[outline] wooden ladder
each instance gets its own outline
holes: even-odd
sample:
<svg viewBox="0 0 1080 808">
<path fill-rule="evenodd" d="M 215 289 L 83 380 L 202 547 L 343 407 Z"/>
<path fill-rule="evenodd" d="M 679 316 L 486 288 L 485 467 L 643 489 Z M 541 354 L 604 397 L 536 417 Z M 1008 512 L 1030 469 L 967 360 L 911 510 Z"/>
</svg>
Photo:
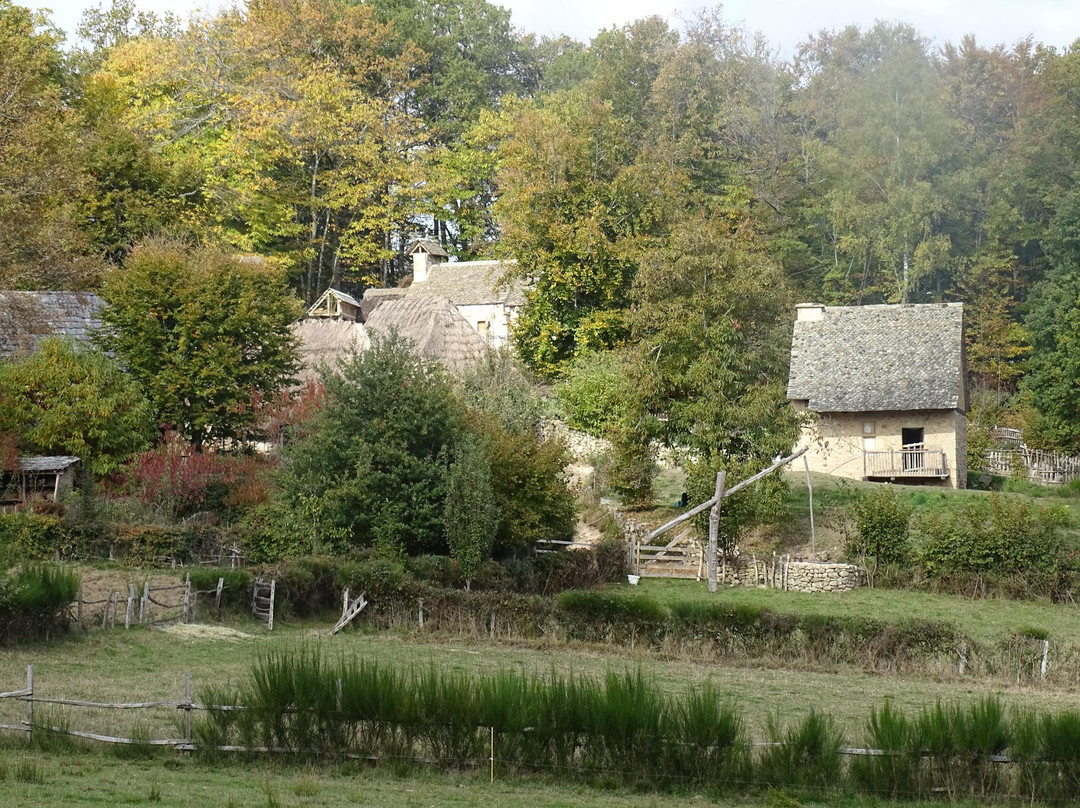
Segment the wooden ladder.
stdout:
<svg viewBox="0 0 1080 808">
<path fill-rule="evenodd" d="M 252 612 L 254 617 L 268 625 L 268 630 L 272 631 L 274 622 L 276 579 L 267 580 L 257 577 L 254 582 L 252 600 Z"/>
<path fill-rule="evenodd" d="M 368 604 L 363 592 L 354 599 L 350 600 L 349 590 L 345 589 L 344 593 L 342 614 L 338 622 L 330 632 L 331 636 L 335 634 L 351 622 Z"/>
</svg>

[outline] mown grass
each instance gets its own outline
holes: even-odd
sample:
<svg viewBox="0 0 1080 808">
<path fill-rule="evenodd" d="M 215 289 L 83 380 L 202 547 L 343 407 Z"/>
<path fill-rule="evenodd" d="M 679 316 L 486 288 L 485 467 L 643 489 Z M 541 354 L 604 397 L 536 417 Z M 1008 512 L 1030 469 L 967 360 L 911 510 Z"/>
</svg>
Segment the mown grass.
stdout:
<svg viewBox="0 0 1080 808">
<path fill-rule="evenodd" d="M 351 765 L 314 767 L 282 764 L 276 761 L 212 764 L 197 759 L 171 756 L 147 760 L 123 760 L 99 750 L 82 750 L 62 758 L 5 744 L 0 750 L 10 776 L 0 778 L 0 802 L 7 808 L 28 808 L 133 805 L 151 805 L 163 808 L 259 808 L 263 806 L 344 808 L 361 805 L 383 808 L 473 808 L 484 805 L 508 808 L 684 808 L 706 804 L 700 794 L 657 794 L 595 788 L 541 779 L 488 782 L 486 773 L 440 774 L 417 772 L 401 778 L 381 769 L 369 769 Z M 756 797 L 710 799 L 706 803 L 721 808 L 772 808 L 807 804 L 781 788 Z M 850 808 L 874 808 L 890 804 L 876 799 L 841 794 L 830 797 L 827 804 Z M 34 778 L 16 779 L 18 769 L 35 774 Z M 904 803 L 914 808 L 939 803 Z M 952 803 L 972 806 L 978 803 Z"/>
<path fill-rule="evenodd" d="M 888 697 L 898 709 L 913 710 L 936 701 L 967 703 L 987 695 L 998 695 L 1007 707 L 1037 707 L 1043 712 L 1055 712 L 1076 706 L 1076 691 L 1066 687 L 1005 685 L 967 679 L 938 679 L 924 676 L 872 674 L 838 670 L 780 669 L 706 663 L 685 658 L 625 653 L 616 648 L 576 645 L 506 644 L 477 639 L 443 639 L 398 634 L 350 632 L 327 638 L 328 622 L 277 625 L 272 635 L 254 624 L 244 626 L 241 637 L 216 633 L 176 633 L 146 628 L 94 632 L 81 640 L 57 641 L 0 653 L 0 691 L 23 687 L 27 664 L 35 664 L 35 687 L 38 695 L 104 701 L 181 699 L 185 669 L 191 671 L 196 694 L 205 688 L 238 684 L 261 653 L 313 644 L 333 653 L 416 668 L 432 667 L 476 675 L 508 670 L 530 673 L 584 674 L 597 677 L 639 666 L 652 679 L 677 694 L 709 683 L 744 709 L 749 731 L 757 737 L 764 733 L 768 716 L 778 711 L 796 717 L 813 708 L 830 713 L 841 728 L 861 728 L 870 710 Z M 178 730 L 176 710 L 124 712 L 59 707 L 53 714 L 78 729 L 129 735 L 137 721 L 150 722 L 157 737 L 174 737 Z M 0 722 L 13 723 L 26 716 L 22 702 L 0 701 Z"/>
<path fill-rule="evenodd" d="M 809 594 L 770 589 L 725 587 L 715 594 L 709 594 L 705 581 L 652 579 L 642 579 L 635 592 L 667 605 L 698 601 L 764 607 L 778 613 L 810 614 L 843 617 L 870 617 L 885 621 L 895 621 L 914 618 L 951 622 L 976 641 L 992 642 L 1004 639 L 1011 633 L 1025 632 L 1032 628 L 1042 629 L 1054 641 L 1080 641 L 1080 605 L 994 599 L 974 600 L 958 596 L 933 594 L 911 590 L 863 589 L 837 594 Z"/>
</svg>

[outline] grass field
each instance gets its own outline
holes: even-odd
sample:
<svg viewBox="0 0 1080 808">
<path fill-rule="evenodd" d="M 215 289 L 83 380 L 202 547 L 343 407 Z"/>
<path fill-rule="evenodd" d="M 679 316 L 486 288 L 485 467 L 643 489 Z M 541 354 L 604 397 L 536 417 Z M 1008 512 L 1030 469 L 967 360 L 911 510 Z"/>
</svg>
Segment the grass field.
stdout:
<svg viewBox="0 0 1080 808">
<path fill-rule="evenodd" d="M 780 790 L 748 798 L 719 798 L 698 794 L 645 794 L 607 790 L 550 781 L 522 780 L 489 782 L 487 772 L 444 775 L 419 772 L 402 778 L 384 771 L 347 766 L 304 767 L 267 763 L 224 765 L 207 764 L 196 759 L 170 755 L 143 760 L 124 760 L 104 751 L 86 750 L 59 756 L 2 745 L 0 755 L 7 776 L 0 780 L 0 803 L 9 808 L 151 805 L 163 808 L 297 808 L 370 806 L 381 808 L 607 808 L 692 808 L 706 804 L 724 808 L 794 808 L 806 804 L 829 805 L 844 808 L 874 808 L 891 803 L 841 794 L 824 795 L 812 804 Z M 918 808 L 926 803 L 903 803 Z"/>
<path fill-rule="evenodd" d="M 1080 605 L 993 599 L 974 600 L 958 596 L 933 594 L 908 590 L 862 589 L 840 594 L 807 594 L 771 589 L 724 587 L 715 595 L 709 595 L 705 581 L 643 579 L 637 588 L 640 593 L 663 603 L 705 599 L 733 604 L 746 604 L 765 607 L 779 613 L 815 614 L 830 616 L 872 617 L 886 622 L 914 618 L 948 621 L 958 626 L 963 632 L 977 641 L 993 642 L 1002 639 L 1012 632 L 1034 628 L 1046 630 L 1054 642 L 1080 642 Z"/>
</svg>

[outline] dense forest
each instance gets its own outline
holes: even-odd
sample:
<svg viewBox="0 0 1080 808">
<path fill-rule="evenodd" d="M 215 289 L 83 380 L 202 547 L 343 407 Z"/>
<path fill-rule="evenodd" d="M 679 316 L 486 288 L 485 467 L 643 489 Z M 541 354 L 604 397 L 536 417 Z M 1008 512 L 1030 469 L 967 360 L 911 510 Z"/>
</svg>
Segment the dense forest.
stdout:
<svg viewBox="0 0 1080 808">
<path fill-rule="evenodd" d="M 263 257 L 310 303 L 330 283 L 353 292 L 401 282 L 409 271 L 404 250 L 417 235 L 437 238 L 455 258 L 502 257 L 535 286 L 514 337 L 520 358 L 544 379 L 609 380 L 609 431 L 621 448 L 621 486 L 633 490 L 643 431 L 665 442 L 755 462 L 790 444 L 790 425 L 781 412 L 792 304 L 964 301 L 977 416 L 1022 425 L 1031 444 L 1080 450 L 1080 254 L 1080 48 L 1061 52 L 1029 40 L 1000 45 L 967 39 L 938 48 L 904 23 L 810 33 L 791 61 L 778 60 L 769 42 L 708 10 L 676 26 L 657 16 L 602 31 L 590 42 L 536 36 L 513 28 L 508 10 L 481 0 L 261 0 L 186 23 L 137 11 L 129 0 L 86 13 L 76 42 L 68 46 L 45 14 L 0 0 L 0 288 L 97 289 L 119 272 L 148 237 Z"/>
</svg>

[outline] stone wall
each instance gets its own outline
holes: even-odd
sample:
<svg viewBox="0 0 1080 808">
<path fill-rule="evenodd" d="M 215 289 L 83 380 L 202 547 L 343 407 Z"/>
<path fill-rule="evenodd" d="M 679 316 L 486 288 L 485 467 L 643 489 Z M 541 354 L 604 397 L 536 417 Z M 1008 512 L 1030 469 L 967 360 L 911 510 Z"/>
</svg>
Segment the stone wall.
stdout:
<svg viewBox="0 0 1080 808">
<path fill-rule="evenodd" d="M 857 565 L 837 563 L 787 562 L 785 588 L 790 591 L 805 592 L 842 592 L 856 589 L 864 584 L 864 573 Z"/>
</svg>

